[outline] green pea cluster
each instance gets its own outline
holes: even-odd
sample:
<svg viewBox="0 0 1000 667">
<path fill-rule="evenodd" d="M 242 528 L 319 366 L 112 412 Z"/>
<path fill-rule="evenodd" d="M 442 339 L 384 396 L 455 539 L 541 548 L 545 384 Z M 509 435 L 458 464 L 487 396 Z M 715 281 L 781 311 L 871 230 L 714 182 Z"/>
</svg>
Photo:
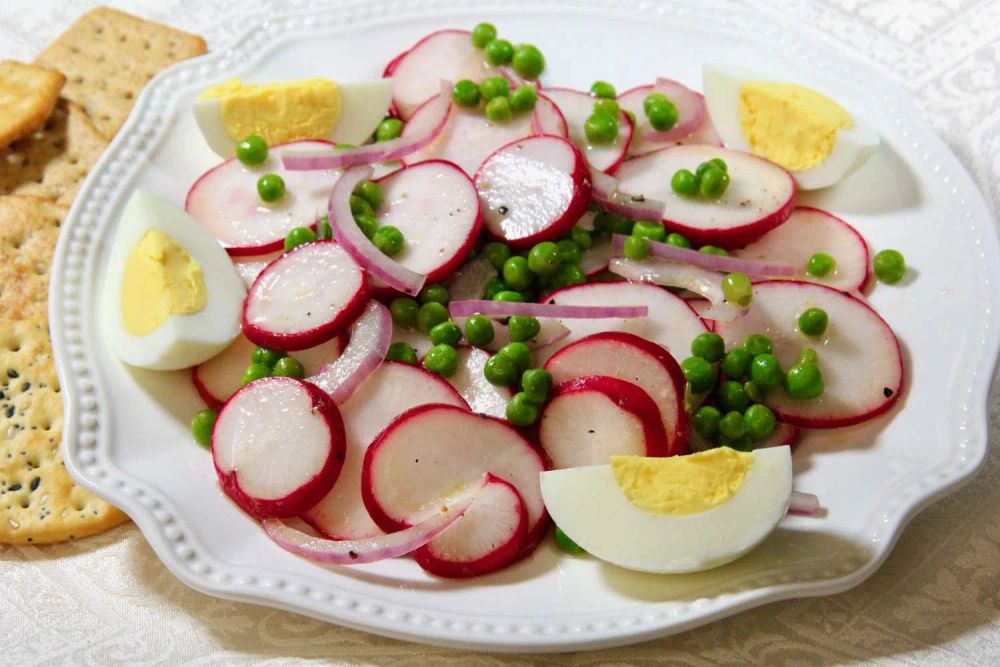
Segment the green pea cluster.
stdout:
<svg viewBox="0 0 1000 667">
<path fill-rule="evenodd" d="M 516 47 L 509 41 L 504 39 L 499 39 L 496 27 L 490 23 L 482 22 L 474 27 L 471 34 L 471 40 L 474 47 L 483 50 L 487 62 L 492 66 L 496 67 L 510 65 L 519 76 L 525 79 L 532 80 L 537 79 L 545 68 L 545 58 L 538 48 L 530 44 L 521 44 Z"/>
<path fill-rule="evenodd" d="M 249 166 L 257 166 L 263 164 L 268 159 L 269 149 L 267 142 L 260 135 L 249 135 L 237 144 L 236 151 L 236 156 L 240 163 Z M 259 177 L 256 184 L 257 191 L 261 200 L 267 203 L 273 203 L 282 199 L 286 193 L 285 182 L 279 174 L 267 173 Z"/>
<path fill-rule="evenodd" d="M 483 255 L 501 275 L 487 283 L 483 298 L 500 301 L 526 302 L 535 300 L 540 292 L 586 282 L 586 275 L 581 267 L 582 252 L 592 246 L 592 238 L 588 231 L 575 227 L 569 235 L 557 242 L 548 241 L 540 242 L 524 253 L 516 254 L 504 243 L 492 242 L 483 247 Z"/>
<path fill-rule="evenodd" d="M 424 355 L 423 366 L 428 370 L 444 377 L 449 377 L 456 372 L 458 364 L 458 355 L 456 347 L 461 341 L 463 335 L 461 327 L 450 319 L 450 315 L 446 306 L 451 298 L 445 285 L 433 284 L 425 287 L 418 295 L 417 299 L 406 297 L 396 298 L 390 302 L 390 312 L 396 325 L 412 330 L 417 329 L 429 337 L 434 346 Z M 408 343 L 400 342 L 390 346 L 386 356 L 387 360 L 415 364 L 419 363 L 415 351 Z M 489 338 L 493 335 L 491 330 Z"/>
<path fill-rule="evenodd" d="M 726 162 L 719 158 L 713 158 L 698 165 L 695 172 L 685 169 L 676 170 L 671 180 L 671 188 L 676 194 L 686 197 L 700 197 L 707 200 L 716 200 L 724 194 L 730 183 L 730 178 Z"/>
<path fill-rule="evenodd" d="M 667 131 L 673 128 L 677 123 L 679 119 L 679 113 L 675 104 L 665 94 L 653 92 L 646 96 L 643 101 L 644 112 L 650 124 L 654 130 L 661 131 Z"/>
<path fill-rule="evenodd" d="M 585 122 L 584 129 L 588 141 L 596 145 L 605 145 L 613 143 L 618 138 L 621 113 L 620 107 L 616 99 L 616 91 L 610 83 L 603 81 L 596 81 L 591 87 L 591 95 L 596 98 L 594 104 L 592 113 Z"/>
<path fill-rule="evenodd" d="M 537 93 L 533 86 L 525 84 L 511 91 L 509 81 L 500 75 L 486 78 L 478 84 L 466 78 L 453 84 L 452 99 L 458 105 L 465 108 L 476 108 L 483 105 L 485 115 L 491 122 L 502 123 L 509 121 L 514 113 L 529 112 L 534 109 L 537 101 Z"/>
<path fill-rule="evenodd" d="M 532 368 L 532 353 L 523 341 L 514 341 L 502 347 L 487 362 L 484 368 L 484 376 L 492 384 L 511 387 L 519 385 L 520 389 L 510 400 L 506 408 L 506 418 L 513 424 L 520 426 L 527 426 L 537 421 L 540 413 L 540 407 L 548 397 L 552 386 L 552 378 L 549 372 L 540 368 Z M 511 333 L 513 339 L 513 327 Z"/>
</svg>

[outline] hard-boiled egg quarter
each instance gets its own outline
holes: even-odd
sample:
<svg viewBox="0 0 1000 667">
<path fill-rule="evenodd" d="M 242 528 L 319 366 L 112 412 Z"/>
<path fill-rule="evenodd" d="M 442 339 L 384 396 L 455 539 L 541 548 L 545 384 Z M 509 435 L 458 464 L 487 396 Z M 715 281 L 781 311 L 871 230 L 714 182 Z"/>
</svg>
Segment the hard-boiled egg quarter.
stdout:
<svg viewBox="0 0 1000 667">
<path fill-rule="evenodd" d="M 729 448 L 719 448 L 685 456 L 653 458 L 633 456 L 611 456 L 611 464 L 541 472 L 541 488 L 545 505 L 556 524 L 574 541 L 591 555 L 624 568 L 655 573 L 682 573 L 711 569 L 739 558 L 761 542 L 785 515 L 790 501 L 792 481 L 791 450 L 787 446 L 742 453 Z"/>
<path fill-rule="evenodd" d="M 737 66 L 706 64 L 703 69 L 703 85 L 706 104 L 713 124 L 726 146 L 764 157 L 786 168 L 795 179 L 800 189 L 809 190 L 831 186 L 860 168 L 879 147 L 880 137 L 856 114 L 850 112 L 828 97 L 812 89 L 795 83 L 775 81 L 766 74 Z"/>
<path fill-rule="evenodd" d="M 155 370 L 172 370 L 194 366 L 214 356 L 228 345 L 240 332 L 240 318 L 246 289 L 225 250 L 185 211 L 154 195 L 138 191 L 132 195 L 121 216 L 108 260 L 103 291 L 101 317 L 106 339 L 113 352 L 128 365 Z"/>
</svg>

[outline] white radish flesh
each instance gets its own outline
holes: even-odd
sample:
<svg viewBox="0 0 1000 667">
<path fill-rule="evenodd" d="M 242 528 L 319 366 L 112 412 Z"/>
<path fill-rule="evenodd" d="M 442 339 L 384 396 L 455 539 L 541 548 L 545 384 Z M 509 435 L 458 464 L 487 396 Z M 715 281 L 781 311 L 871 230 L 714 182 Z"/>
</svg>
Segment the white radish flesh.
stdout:
<svg viewBox="0 0 1000 667">
<path fill-rule="evenodd" d="M 589 279 L 607 270 L 610 259 L 613 253 L 612 243 L 610 239 L 606 238 L 597 238 L 592 241 L 592 246 L 582 252 L 580 267 Z"/>
<path fill-rule="evenodd" d="M 458 347 L 458 367 L 455 373 L 447 378 L 449 383 L 458 391 L 468 404 L 469 408 L 474 412 L 500 418 L 505 418 L 507 404 L 512 396 L 510 388 L 489 383 L 484 374 L 484 368 L 491 355 L 485 350 L 475 347 Z"/>
<path fill-rule="evenodd" d="M 248 289 L 252 286 L 255 280 L 268 264 L 282 255 L 284 250 L 278 250 L 264 255 L 259 255 L 233 256 L 232 259 L 234 267 Z"/>
<path fill-rule="evenodd" d="M 665 79 L 655 85 L 646 85 L 631 89 L 620 94 L 617 99 L 621 108 L 632 112 L 636 119 L 635 135 L 628 149 L 629 156 L 641 155 L 662 148 L 675 145 L 699 130 L 708 121 L 703 95 L 676 82 Z M 650 123 L 644 108 L 644 99 L 654 92 L 664 94 L 674 103 L 678 111 L 678 119 L 675 125 L 666 133 L 655 130 Z"/>
<path fill-rule="evenodd" d="M 603 145 L 595 144 L 589 141 L 584 130 L 585 123 L 594 110 L 596 98 L 587 93 L 565 88 L 545 88 L 545 95 L 554 102 L 561 112 L 567 123 L 569 139 L 583 152 L 592 167 L 603 172 L 611 172 L 624 160 L 633 134 L 632 122 L 624 112 L 620 112 L 617 135 L 613 142 Z"/>
</svg>

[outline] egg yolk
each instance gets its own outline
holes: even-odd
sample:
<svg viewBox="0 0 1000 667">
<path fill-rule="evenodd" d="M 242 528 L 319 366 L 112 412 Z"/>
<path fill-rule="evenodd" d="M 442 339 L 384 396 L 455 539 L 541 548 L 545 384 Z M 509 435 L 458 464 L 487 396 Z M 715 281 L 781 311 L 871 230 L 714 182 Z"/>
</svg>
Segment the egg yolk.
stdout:
<svg viewBox="0 0 1000 667">
<path fill-rule="evenodd" d="M 832 153 L 838 130 L 851 128 L 853 124 L 850 115 L 833 100 L 811 89 L 794 84 L 758 81 L 745 83 L 740 87 L 739 115 L 742 131 L 754 154 L 762 156 L 792 171 L 802 171 L 822 162 Z"/>
<path fill-rule="evenodd" d="M 156 229 L 149 229 L 144 233 L 127 258 L 122 280 L 121 293 L 121 309 L 124 326 L 129 333 L 136 336 L 144 336 L 157 329 L 172 315 L 186 315 L 198 312 L 206 305 L 207 293 L 202 267 L 172 237 Z"/>
<path fill-rule="evenodd" d="M 234 78 L 204 92 L 198 99 L 219 99 L 219 111 L 222 124 L 231 139 L 237 143 L 252 133 L 261 136 L 270 146 L 305 139 L 325 139 L 330 137 L 341 110 L 341 90 L 333 80 L 321 78 L 266 84 L 242 84 L 240 79 Z"/>
<path fill-rule="evenodd" d="M 738 452 L 726 446 L 684 456 L 664 457 L 612 456 L 610 462 L 615 479 L 629 501 L 635 505 L 651 512 L 675 515 L 689 515 L 707 511 L 726 502 L 738 491 L 754 461 L 753 453 Z"/>
</svg>

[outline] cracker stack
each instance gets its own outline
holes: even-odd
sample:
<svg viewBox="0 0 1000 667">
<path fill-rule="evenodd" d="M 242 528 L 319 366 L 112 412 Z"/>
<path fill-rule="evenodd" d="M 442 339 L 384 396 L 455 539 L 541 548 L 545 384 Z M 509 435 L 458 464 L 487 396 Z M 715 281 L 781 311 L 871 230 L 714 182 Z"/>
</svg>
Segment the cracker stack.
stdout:
<svg viewBox="0 0 1000 667">
<path fill-rule="evenodd" d="M 61 223 L 81 184 L 103 150 L 124 123 L 142 87 L 159 71 L 177 62 L 206 52 L 202 38 L 107 8 L 99 8 L 84 15 L 37 57 L 35 64 L 0 60 L 0 543 L 50 543 L 92 535 L 126 521 L 127 516 L 77 486 L 68 475 L 61 457 L 62 403 L 48 334 L 47 305 L 49 269 Z"/>
</svg>

